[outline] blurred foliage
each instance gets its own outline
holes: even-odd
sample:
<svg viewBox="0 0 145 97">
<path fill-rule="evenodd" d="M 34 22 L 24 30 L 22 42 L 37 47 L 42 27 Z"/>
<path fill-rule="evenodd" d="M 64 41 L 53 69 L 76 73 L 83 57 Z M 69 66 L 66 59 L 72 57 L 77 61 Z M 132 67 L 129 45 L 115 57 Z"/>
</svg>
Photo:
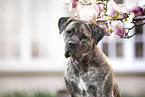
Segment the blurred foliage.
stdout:
<svg viewBox="0 0 145 97">
<path fill-rule="evenodd" d="M 0 96 L 1 97 L 58 97 L 56 95 L 51 93 L 47 91 L 37 91 L 31 92 L 19 91 L 15 91 L 13 92 L 5 93 L 1 95 Z M 142 92 L 138 94 L 140 95 L 135 95 L 137 96 L 129 94 L 125 92 L 122 92 L 121 95 L 121 97 L 145 97 L 145 92 Z"/>
<path fill-rule="evenodd" d="M 121 92 L 121 97 L 135 97 L 133 96 L 132 96 L 125 92 L 123 92 L 122 94 Z"/>
<path fill-rule="evenodd" d="M 55 95 L 50 93 L 51 92 L 43 91 L 37 91 L 30 93 L 22 91 L 13 91 L 15 92 L 11 92 L 2 94 L 2 96 L 0 96 L 1 97 L 57 97 Z"/>
<path fill-rule="evenodd" d="M 140 97 L 145 97 L 145 91 L 143 92 L 142 92 L 137 96 Z"/>
<path fill-rule="evenodd" d="M 121 97 L 145 97 L 145 92 L 143 92 L 145 91 L 141 92 L 137 95 L 132 95 L 125 92 L 123 92 L 121 93 Z"/>
</svg>

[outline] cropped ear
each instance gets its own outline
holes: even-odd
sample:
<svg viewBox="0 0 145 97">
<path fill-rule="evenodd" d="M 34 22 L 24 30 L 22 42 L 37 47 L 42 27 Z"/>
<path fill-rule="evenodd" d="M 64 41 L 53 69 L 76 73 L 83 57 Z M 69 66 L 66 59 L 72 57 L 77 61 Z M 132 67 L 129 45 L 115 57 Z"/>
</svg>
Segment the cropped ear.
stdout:
<svg viewBox="0 0 145 97">
<path fill-rule="evenodd" d="M 59 34 L 61 34 L 68 24 L 74 20 L 73 18 L 69 17 L 61 17 L 59 20 L 58 24 L 59 30 Z"/>
<path fill-rule="evenodd" d="M 91 26 L 90 27 L 92 31 L 92 38 L 94 39 L 94 43 L 97 45 L 100 40 L 104 37 L 105 33 L 105 32 L 102 28 L 97 25 L 93 23 L 89 25 Z"/>
</svg>

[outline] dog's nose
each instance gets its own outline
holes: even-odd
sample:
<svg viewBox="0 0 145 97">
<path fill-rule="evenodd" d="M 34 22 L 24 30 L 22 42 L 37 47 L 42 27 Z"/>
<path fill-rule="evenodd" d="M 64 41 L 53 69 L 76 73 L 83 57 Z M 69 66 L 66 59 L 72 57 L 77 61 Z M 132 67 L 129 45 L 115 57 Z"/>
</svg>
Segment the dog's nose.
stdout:
<svg viewBox="0 0 145 97">
<path fill-rule="evenodd" d="M 68 44 L 70 47 L 74 47 L 76 43 L 74 42 L 76 41 L 69 41 Z"/>
</svg>

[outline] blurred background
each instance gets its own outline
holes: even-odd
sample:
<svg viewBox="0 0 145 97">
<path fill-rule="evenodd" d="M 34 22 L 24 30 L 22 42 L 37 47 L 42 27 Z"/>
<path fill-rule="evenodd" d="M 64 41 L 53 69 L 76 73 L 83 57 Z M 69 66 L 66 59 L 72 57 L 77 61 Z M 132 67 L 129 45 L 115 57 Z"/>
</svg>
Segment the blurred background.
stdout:
<svg viewBox="0 0 145 97">
<path fill-rule="evenodd" d="M 49 91 L 49 93 L 56 95 L 62 95 L 66 89 L 65 87 L 63 78 L 65 69 L 68 59 L 65 59 L 64 54 L 64 48 L 63 35 L 59 35 L 58 25 L 58 21 L 60 17 L 65 16 L 72 16 L 75 10 L 70 14 L 67 9 L 64 8 L 64 4 L 59 0 L 0 0 L 0 95 L 15 91 L 19 92 L 20 91 L 30 92 L 39 91 Z M 145 37 L 145 26 L 141 27 L 141 28 L 132 30 L 131 34 L 136 31 L 137 33 L 133 38 L 129 39 L 122 39 L 118 38 L 111 40 L 106 36 L 98 45 L 108 57 L 111 62 L 115 75 L 118 84 L 123 95 L 137 95 L 145 92 Z M 130 27 L 130 24 L 126 24 L 125 27 Z M 120 3 L 124 1 L 119 0 Z M 37 97 L 42 97 L 41 95 Z M 60 97 L 65 97 L 64 95 Z"/>
</svg>

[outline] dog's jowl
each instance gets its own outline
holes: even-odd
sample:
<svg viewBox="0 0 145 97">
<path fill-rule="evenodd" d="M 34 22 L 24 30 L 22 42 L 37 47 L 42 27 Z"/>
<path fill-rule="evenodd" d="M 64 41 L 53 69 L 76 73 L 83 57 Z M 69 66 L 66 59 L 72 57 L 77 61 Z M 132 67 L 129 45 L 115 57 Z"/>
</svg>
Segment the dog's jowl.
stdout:
<svg viewBox="0 0 145 97">
<path fill-rule="evenodd" d="M 105 33 L 104 30 L 97 25 L 93 23 L 89 23 L 84 21 L 76 20 L 74 18 L 68 17 L 63 17 L 59 19 L 59 23 L 58 23 L 60 34 L 62 33 L 64 34 L 65 48 L 65 57 L 67 58 L 69 57 L 70 59 L 67 65 L 65 75 L 65 83 L 69 93 L 70 93 L 72 97 L 121 97 L 119 88 L 115 80 L 112 68 L 105 54 L 101 51 L 97 45 L 98 42 L 103 38 Z"/>
</svg>

